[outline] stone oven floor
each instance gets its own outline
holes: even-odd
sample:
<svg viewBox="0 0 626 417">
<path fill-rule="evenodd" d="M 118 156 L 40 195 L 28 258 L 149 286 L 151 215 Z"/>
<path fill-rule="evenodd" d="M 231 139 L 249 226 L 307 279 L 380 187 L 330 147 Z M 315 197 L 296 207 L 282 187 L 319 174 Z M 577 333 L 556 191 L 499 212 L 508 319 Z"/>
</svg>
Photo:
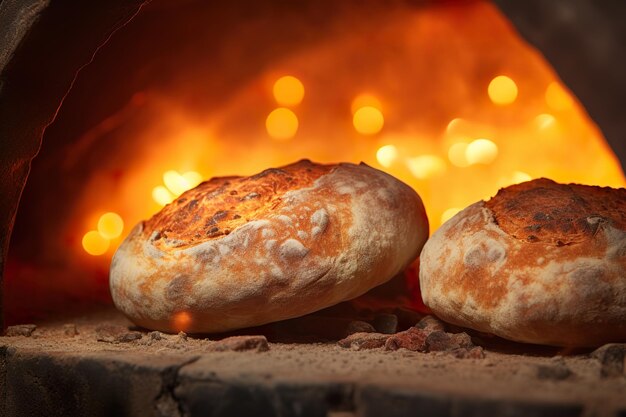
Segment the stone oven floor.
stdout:
<svg viewBox="0 0 626 417">
<path fill-rule="evenodd" d="M 366 417 L 419 415 L 430 416 L 626 416 L 626 376 L 618 355 L 606 355 L 605 362 L 585 352 L 563 356 L 531 349 L 522 355 L 520 345 L 508 350 L 486 348 L 484 359 L 459 359 L 444 352 L 422 353 L 404 350 L 386 351 L 382 349 L 356 350 L 343 348 L 334 343 L 269 343 L 269 350 L 215 351 L 217 341 L 178 335 L 153 334 L 133 328 L 130 322 L 112 309 L 70 320 L 40 324 L 31 336 L 0 337 L 0 415 L 13 416 L 47 415 L 184 416 L 362 416 Z M 116 328 L 131 328 L 128 333 L 120 335 L 102 328 L 103 324 Z"/>
</svg>

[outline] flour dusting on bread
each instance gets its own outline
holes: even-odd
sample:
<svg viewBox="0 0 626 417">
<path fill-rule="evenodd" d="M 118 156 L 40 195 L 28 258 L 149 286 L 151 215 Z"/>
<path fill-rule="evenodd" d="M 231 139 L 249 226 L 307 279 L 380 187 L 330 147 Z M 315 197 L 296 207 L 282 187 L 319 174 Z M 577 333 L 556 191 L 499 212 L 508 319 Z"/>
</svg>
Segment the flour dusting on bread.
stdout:
<svg viewBox="0 0 626 417">
<path fill-rule="evenodd" d="M 111 290 L 116 306 L 138 325 L 165 331 L 176 331 L 171 318 L 179 311 L 186 311 L 192 319 L 186 332 L 216 332 L 257 325 L 303 315 L 358 296 L 391 278 L 416 258 L 428 235 L 428 223 L 423 205 L 418 195 L 410 187 L 389 175 L 362 164 L 319 165 L 306 160 L 249 177 L 229 177 L 212 179 L 185 193 L 151 219 L 135 228 L 118 249 L 111 267 Z"/>
<path fill-rule="evenodd" d="M 626 201 L 626 190 L 557 183 L 543 178 L 503 189 L 491 201 L 475 203 L 463 210 L 447 222 L 429 239 L 422 252 L 420 260 L 420 286 L 425 303 L 438 315 L 449 322 L 518 341 L 565 346 L 593 346 L 612 341 L 626 341 Z"/>
</svg>

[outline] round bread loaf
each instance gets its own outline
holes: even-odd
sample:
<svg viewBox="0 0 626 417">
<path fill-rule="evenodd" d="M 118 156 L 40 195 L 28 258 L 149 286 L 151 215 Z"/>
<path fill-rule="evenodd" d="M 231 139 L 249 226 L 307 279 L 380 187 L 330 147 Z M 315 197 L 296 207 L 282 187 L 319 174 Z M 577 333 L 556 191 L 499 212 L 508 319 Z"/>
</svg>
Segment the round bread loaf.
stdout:
<svg viewBox="0 0 626 417">
<path fill-rule="evenodd" d="M 304 160 L 278 169 L 269 169 L 251 177 L 232 177 L 214 178 L 185 193 L 150 219 L 137 225 L 120 246 L 112 260 L 110 275 L 110 288 L 115 305 L 139 326 L 165 331 L 217 332 L 252 326 L 303 315 L 358 296 L 393 277 L 416 258 L 428 236 L 428 222 L 421 199 L 410 187 L 391 176 L 364 164 L 322 165 Z"/>
<path fill-rule="evenodd" d="M 626 190 L 571 184 L 559 184 L 547 179 L 537 179 L 500 190 L 491 200 L 478 202 L 464 209 L 438 229 L 426 244 L 420 256 L 420 286 L 424 302 L 441 318 L 454 324 L 494 334 L 514 341 L 561 346 L 595 346 L 608 342 L 626 342 Z"/>
</svg>

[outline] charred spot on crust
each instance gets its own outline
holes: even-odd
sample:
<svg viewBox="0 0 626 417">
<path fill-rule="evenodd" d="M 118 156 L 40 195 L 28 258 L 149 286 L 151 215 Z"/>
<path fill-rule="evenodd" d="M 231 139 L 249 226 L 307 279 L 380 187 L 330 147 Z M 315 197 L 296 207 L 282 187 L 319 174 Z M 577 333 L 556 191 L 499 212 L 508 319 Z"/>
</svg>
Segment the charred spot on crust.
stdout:
<svg viewBox="0 0 626 417">
<path fill-rule="evenodd" d="M 601 224 L 607 223 L 621 230 L 626 230 L 626 189 L 615 189 L 608 187 L 589 186 L 576 184 L 561 184 L 542 178 L 501 189 L 496 196 L 485 203 L 486 207 L 491 210 L 496 221 L 500 228 L 510 235 L 531 243 L 540 242 L 560 247 L 582 242 L 591 238 L 597 231 Z"/>
<path fill-rule="evenodd" d="M 260 196 L 261 195 L 255 192 L 251 192 L 253 193 L 250 193 L 241 198 L 241 201 L 246 201 L 252 199 L 259 198 Z"/>
<path fill-rule="evenodd" d="M 333 170 L 336 166 L 316 164 L 306 160 L 285 167 L 269 169 L 251 177 L 222 177 L 203 182 L 193 189 L 185 192 L 176 202 L 165 207 L 144 224 L 144 233 L 149 237 L 154 230 L 160 230 L 164 237 L 177 242 L 177 248 L 200 243 L 207 240 L 221 237 L 250 221 L 264 217 L 269 213 L 280 208 L 283 203 L 282 196 L 289 191 L 311 187 L 317 179 Z M 166 245 L 163 241 L 153 243 L 157 246 Z"/>
<path fill-rule="evenodd" d="M 528 226 L 527 227 L 526 225 L 525 230 L 532 232 L 536 232 L 540 230 L 541 230 L 542 227 L 541 224 L 536 224 Z"/>
<path fill-rule="evenodd" d="M 218 227 L 213 227 L 208 230 L 207 230 L 206 234 L 209 236 L 213 236 L 218 235 L 220 231 Z"/>
<path fill-rule="evenodd" d="M 220 210 L 216 212 L 212 217 L 215 222 L 218 222 L 228 216 L 228 211 L 224 210 Z"/>
</svg>

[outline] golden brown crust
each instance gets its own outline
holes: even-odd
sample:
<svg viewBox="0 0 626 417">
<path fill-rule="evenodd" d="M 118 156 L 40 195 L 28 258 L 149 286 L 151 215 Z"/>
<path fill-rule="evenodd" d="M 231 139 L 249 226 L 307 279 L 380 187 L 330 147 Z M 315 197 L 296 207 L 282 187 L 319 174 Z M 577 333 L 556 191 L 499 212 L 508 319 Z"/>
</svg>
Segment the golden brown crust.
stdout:
<svg viewBox="0 0 626 417">
<path fill-rule="evenodd" d="M 290 190 L 310 187 L 316 179 L 329 172 L 333 167 L 329 165 L 314 164 L 307 160 L 302 160 L 294 164 L 279 168 L 268 169 L 258 174 L 248 177 L 218 177 L 202 183 L 195 188 L 186 192 L 146 222 L 144 228 L 145 236 L 151 236 L 156 230 L 157 234 L 152 239 L 154 245 L 160 249 L 189 247 L 225 235 L 250 221 L 265 217 L 270 213 L 279 209 L 282 202 L 281 197 Z"/>
<path fill-rule="evenodd" d="M 110 288 L 115 305 L 138 325 L 163 331 L 210 332 L 226 331 L 299 316 L 358 296 L 396 275 L 415 259 L 428 236 L 428 223 L 422 202 L 413 189 L 389 175 L 365 165 L 341 164 L 326 166 L 303 161 L 248 178 L 231 177 L 210 181 L 183 195 L 185 202 L 171 204 L 148 222 L 139 224 L 119 247 L 111 263 Z M 206 235 L 206 222 L 222 230 L 229 228 L 230 234 Z M 258 193 L 259 197 L 244 199 L 250 193 Z M 221 210 L 228 211 L 228 215 L 214 216 Z"/>
<path fill-rule="evenodd" d="M 615 189 L 608 187 L 589 186 L 576 184 L 560 184 L 548 179 L 542 178 L 501 189 L 496 196 L 486 202 L 485 206 L 493 212 L 497 224 L 507 233 L 515 238 L 533 243 L 543 242 L 549 244 L 559 246 L 581 243 L 592 238 L 598 230 L 600 222 L 590 223 L 586 220 L 590 217 L 599 217 L 621 230 L 626 230 L 626 189 Z"/>
<path fill-rule="evenodd" d="M 466 208 L 447 222 L 430 237 L 420 256 L 420 285 L 424 302 L 441 318 L 455 324 L 494 334 L 516 341 L 565 346 L 595 346 L 603 343 L 626 341 L 626 231 L 624 227 L 624 190 L 570 184 L 565 186 L 543 178 L 501 190 L 496 197 L 487 202 L 480 201 Z M 529 229 L 533 232 L 533 238 L 528 238 Z"/>
</svg>

